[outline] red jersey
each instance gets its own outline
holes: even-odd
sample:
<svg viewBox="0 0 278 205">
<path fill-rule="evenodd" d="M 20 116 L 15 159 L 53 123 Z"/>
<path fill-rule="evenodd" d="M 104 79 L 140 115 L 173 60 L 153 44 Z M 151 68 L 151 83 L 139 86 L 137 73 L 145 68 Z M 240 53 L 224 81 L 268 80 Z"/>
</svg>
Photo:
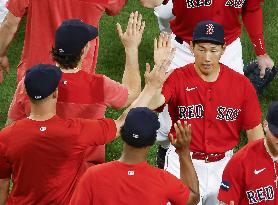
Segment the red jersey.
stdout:
<svg viewBox="0 0 278 205">
<path fill-rule="evenodd" d="M 35 121 L 28 119 L 21 120 L 4 129 L 0 133 L 0 179 L 9 178 L 12 174 L 13 187 L 8 199 L 7 205 L 21 205 L 32 204 L 43 205 L 48 204 L 67 205 L 69 202 L 76 185 L 80 177 L 85 171 L 84 156 L 86 149 L 91 145 L 98 145 L 107 143 L 113 140 L 116 135 L 116 127 L 115 122 L 111 119 L 91 120 L 75 119 L 64 120 L 55 115 L 53 118 L 45 121 Z"/>
<path fill-rule="evenodd" d="M 226 44 L 232 43 L 236 38 L 240 37 L 241 31 L 241 17 L 252 42 L 255 48 L 255 51 L 257 55 L 265 54 L 265 47 L 263 33 L 263 23 L 262 10 L 260 4 L 263 0 L 173 0 L 173 14 L 177 17 L 170 22 L 170 26 L 174 34 L 180 37 L 183 41 L 190 42 L 192 39 L 192 35 L 194 27 L 201 21 L 207 20 L 211 20 L 219 23 L 224 26 L 225 34 L 225 40 Z M 167 0 L 163 3 L 169 2 Z"/>
<path fill-rule="evenodd" d="M 278 161 L 274 162 L 273 160 L 266 150 L 263 139 L 254 142 L 250 143 L 233 156 L 231 160 L 228 163 L 224 171 L 222 179 L 223 179 L 219 192 L 218 199 L 228 204 L 232 199 L 235 203 L 235 205 L 247 205 L 251 204 L 258 205 L 278 205 L 278 175 L 278 171 L 275 175 L 275 170 L 278 170 Z"/>
<path fill-rule="evenodd" d="M 122 108 L 126 103 L 128 96 L 128 89 L 119 83 L 103 75 L 91 75 L 81 70 L 76 73 L 62 73 L 62 77 L 58 87 L 57 114 L 64 119 L 71 118 L 99 119 L 104 117 L 107 107 Z M 29 99 L 25 92 L 24 85 L 24 79 L 22 79 L 18 85 L 8 112 L 8 117 L 13 120 L 19 120 L 27 117 L 30 113 L 30 104 Z M 94 163 L 103 163 L 105 160 L 105 146 L 103 145 L 92 148 L 92 146 L 87 160 Z"/>
<path fill-rule="evenodd" d="M 169 200 L 172 205 L 184 205 L 188 201 L 189 195 L 189 189 L 178 179 L 176 177 L 165 171 L 151 166 L 145 162 L 137 164 L 127 164 L 117 161 L 111 162 L 89 168 L 82 177 L 77 187 L 71 200 L 70 205 L 88 205 L 92 204 L 97 205 L 113 205 L 117 204 L 126 205 L 137 205 L 146 204 L 157 205 L 166 204 Z"/>
<path fill-rule="evenodd" d="M 261 116 L 260 105 L 254 88 L 249 79 L 220 63 L 220 72 L 218 78 L 215 82 L 205 82 L 197 73 L 193 64 L 189 64 L 181 68 L 175 69 L 164 84 L 162 92 L 168 105 L 169 113 L 173 123 L 177 122 L 177 120 L 186 121 L 192 125 L 192 137 L 190 149 L 195 152 L 220 153 L 230 150 L 238 144 L 241 129 L 249 130 L 255 127 L 261 123 Z M 175 134 L 174 127 L 172 126 L 170 133 Z"/>
<path fill-rule="evenodd" d="M 56 30 L 65 19 L 77 18 L 82 20 L 88 24 L 98 27 L 101 16 L 105 13 L 109 15 L 115 15 L 119 13 L 128 0 L 53 0 L 9 0 L 7 7 L 12 14 L 18 17 L 21 17 L 27 14 L 27 20 L 25 34 L 24 45 L 22 53 L 21 61 L 18 67 L 18 83 L 29 68 L 34 65 L 39 63 L 52 64 L 54 63 L 50 53 L 51 49 L 54 44 L 54 34 Z M 86 70 L 87 72 L 94 73 L 97 60 L 99 38 L 97 38 L 89 43 L 91 44 L 88 54 L 83 61 L 82 65 L 82 69 Z M 43 33 L 42 30 L 42 25 L 43 27 Z"/>
</svg>

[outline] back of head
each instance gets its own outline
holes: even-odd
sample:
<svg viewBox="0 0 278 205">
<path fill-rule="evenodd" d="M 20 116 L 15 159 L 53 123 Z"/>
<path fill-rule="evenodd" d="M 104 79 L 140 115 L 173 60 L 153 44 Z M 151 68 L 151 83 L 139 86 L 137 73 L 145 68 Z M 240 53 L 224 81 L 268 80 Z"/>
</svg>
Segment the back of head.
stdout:
<svg viewBox="0 0 278 205">
<path fill-rule="evenodd" d="M 55 44 L 52 50 L 52 55 L 54 60 L 62 67 L 67 69 L 67 68 L 71 69 L 77 67 L 77 66 L 81 59 L 82 53 L 83 48 L 87 45 L 88 42 L 92 40 L 98 36 L 98 29 L 95 27 L 85 23 L 80 20 L 76 19 L 70 19 L 64 21 L 58 28 L 55 33 Z"/>
<path fill-rule="evenodd" d="M 46 98 L 52 94 L 57 88 L 62 74 L 60 69 L 54 65 L 46 64 L 39 64 L 30 68 L 26 73 L 25 79 L 24 80 L 25 90 L 31 101 L 36 102 L 38 102 Z"/>
<path fill-rule="evenodd" d="M 137 107 L 139 108 L 134 108 L 130 110 L 127 116 L 124 124 L 122 128 L 121 129 L 121 136 L 124 142 L 131 146 L 136 148 L 140 148 L 153 145 L 155 143 L 157 131 L 159 129 L 160 125 L 159 121 L 158 120 L 158 116 L 154 112 L 149 109 L 145 107 Z"/>
</svg>

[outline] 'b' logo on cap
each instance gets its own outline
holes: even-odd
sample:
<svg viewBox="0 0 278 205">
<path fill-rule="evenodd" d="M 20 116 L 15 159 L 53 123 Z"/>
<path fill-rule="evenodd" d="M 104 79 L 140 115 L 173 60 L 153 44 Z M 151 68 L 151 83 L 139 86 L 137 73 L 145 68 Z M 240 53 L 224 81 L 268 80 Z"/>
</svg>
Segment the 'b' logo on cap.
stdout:
<svg viewBox="0 0 278 205">
<path fill-rule="evenodd" d="M 207 29 L 206 34 L 208 35 L 212 35 L 214 32 L 214 28 L 213 24 L 208 24 L 206 25 Z"/>
</svg>

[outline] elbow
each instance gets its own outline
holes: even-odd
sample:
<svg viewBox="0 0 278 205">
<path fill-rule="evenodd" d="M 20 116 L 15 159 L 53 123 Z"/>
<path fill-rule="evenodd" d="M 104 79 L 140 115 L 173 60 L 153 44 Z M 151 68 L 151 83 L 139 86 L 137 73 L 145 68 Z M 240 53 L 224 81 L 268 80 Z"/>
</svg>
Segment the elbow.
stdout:
<svg viewBox="0 0 278 205">
<path fill-rule="evenodd" d="M 191 191 L 189 198 L 189 199 L 186 205 L 197 205 L 200 201 L 200 196 L 199 191 L 197 192 L 193 192 Z"/>
</svg>

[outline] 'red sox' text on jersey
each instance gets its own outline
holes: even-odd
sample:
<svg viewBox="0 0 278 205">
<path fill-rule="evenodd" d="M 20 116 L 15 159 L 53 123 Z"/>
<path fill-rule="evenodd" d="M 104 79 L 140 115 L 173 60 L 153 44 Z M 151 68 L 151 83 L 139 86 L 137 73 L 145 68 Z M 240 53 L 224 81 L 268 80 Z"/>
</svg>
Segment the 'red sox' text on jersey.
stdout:
<svg viewBox="0 0 278 205">
<path fill-rule="evenodd" d="M 223 174 L 223 180 L 220 187 L 219 192 L 218 199 L 223 202 L 228 203 L 233 200 L 235 203 L 235 205 L 278 205 L 277 193 L 278 195 L 278 178 L 277 173 L 278 167 L 278 162 L 273 160 L 266 150 L 263 139 L 251 143 L 247 145 L 237 153 L 233 157 L 229 162 L 226 167 Z"/>
<path fill-rule="evenodd" d="M 191 151 L 211 153 L 219 153 L 229 151 L 238 144 L 239 138 L 239 134 L 241 129 L 249 130 L 255 127 L 261 123 L 261 114 L 260 107 L 256 93 L 250 81 L 244 76 L 236 72 L 220 63 L 220 72 L 218 78 L 215 82 L 205 82 L 197 73 L 192 63 L 181 68 L 176 69 L 169 77 L 164 84 L 162 92 L 169 107 L 169 113 L 173 123 L 177 122 L 177 120 L 186 121 L 192 125 L 192 130 Z M 174 129 L 172 125 L 170 133 L 174 134 Z"/>
</svg>

